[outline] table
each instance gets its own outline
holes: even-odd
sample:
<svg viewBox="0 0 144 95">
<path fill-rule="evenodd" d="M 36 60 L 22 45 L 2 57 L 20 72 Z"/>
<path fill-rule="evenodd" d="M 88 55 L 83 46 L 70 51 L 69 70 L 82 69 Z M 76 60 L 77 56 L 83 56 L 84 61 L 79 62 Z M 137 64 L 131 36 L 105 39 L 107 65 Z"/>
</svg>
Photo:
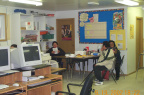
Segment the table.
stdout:
<svg viewBox="0 0 144 95">
<path fill-rule="evenodd" d="M 57 59 L 59 58 L 66 59 L 66 63 L 67 75 L 67 81 L 68 79 L 68 64 L 70 66 L 71 70 L 71 79 L 72 77 L 73 64 L 76 60 L 78 62 L 82 62 L 83 64 L 83 74 L 84 76 L 85 66 L 85 61 L 89 62 L 88 61 L 88 59 L 93 59 L 94 64 L 96 64 L 96 60 L 100 57 L 98 56 L 86 55 L 88 56 L 77 57 L 73 57 L 59 56 L 52 56 Z M 88 63 L 87 62 L 87 64 L 88 64 Z"/>
</svg>

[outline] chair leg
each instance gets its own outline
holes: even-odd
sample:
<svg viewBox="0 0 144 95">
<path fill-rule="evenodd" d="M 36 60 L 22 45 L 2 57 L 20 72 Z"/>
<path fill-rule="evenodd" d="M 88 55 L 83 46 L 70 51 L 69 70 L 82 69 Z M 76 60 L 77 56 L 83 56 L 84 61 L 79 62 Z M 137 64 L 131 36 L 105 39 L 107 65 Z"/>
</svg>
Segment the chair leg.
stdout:
<svg viewBox="0 0 144 95">
<path fill-rule="evenodd" d="M 80 62 L 76 63 L 78 64 L 80 70 L 79 75 L 81 72 Z"/>
<path fill-rule="evenodd" d="M 87 72 L 88 70 L 88 59 L 87 61 Z"/>
<path fill-rule="evenodd" d="M 110 72 L 112 77 L 116 84 L 117 84 L 116 79 L 115 79 L 113 71 Z"/>
<path fill-rule="evenodd" d="M 125 79 L 125 75 L 124 74 L 122 70 L 120 69 L 121 74 L 123 74 L 124 75 L 124 79 Z"/>
</svg>

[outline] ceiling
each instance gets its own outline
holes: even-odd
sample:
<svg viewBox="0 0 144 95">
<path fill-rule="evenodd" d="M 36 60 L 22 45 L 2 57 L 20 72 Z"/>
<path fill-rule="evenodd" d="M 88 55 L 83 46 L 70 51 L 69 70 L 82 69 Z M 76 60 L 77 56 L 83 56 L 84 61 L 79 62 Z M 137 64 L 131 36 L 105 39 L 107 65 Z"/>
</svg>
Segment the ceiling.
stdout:
<svg viewBox="0 0 144 95">
<path fill-rule="evenodd" d="M 72 10 L 76 10 L 87 9 L 100 8 L 115 7 L 124 6 L 124 5 L 116 3 L 116 2 L 113 1 L 115 0 L 39 0 L 43 2 L 43 6 L 28 5 L 26 4 L 15 3 L 4 0 L 0 0 L 0 5 L 9 6 L 19 7 L 26 8 L 40 9 L 45 10 L 57 11 Z M 142 5 L 144 5 L 144 0 L 134 0 L 132 1 L 136 1 L 140 3 L 140 7 Z M 99 5 L 88 5 L 88 2 L 99 2 Z"/>
</svg>

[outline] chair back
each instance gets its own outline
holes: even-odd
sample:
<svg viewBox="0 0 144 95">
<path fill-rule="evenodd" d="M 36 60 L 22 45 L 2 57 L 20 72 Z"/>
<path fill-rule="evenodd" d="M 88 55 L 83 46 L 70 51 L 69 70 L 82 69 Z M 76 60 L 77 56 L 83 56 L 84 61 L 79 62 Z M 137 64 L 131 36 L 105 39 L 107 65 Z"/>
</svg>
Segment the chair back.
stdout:
<svg viewBox="0 0 144 95">
<path fill-rule="evenodd" d="M 119 66 L 122 66 L 125 55 L 124 54 L 121 61 L 121 65 Z"/>
<path fill-rule="evenodd" d="M 80 93 L 80 95 L 91 95 L 92 87 L 94 75 L 93 72 L 86 80 L 84 83 L 84 84 Z"/>
</svg>

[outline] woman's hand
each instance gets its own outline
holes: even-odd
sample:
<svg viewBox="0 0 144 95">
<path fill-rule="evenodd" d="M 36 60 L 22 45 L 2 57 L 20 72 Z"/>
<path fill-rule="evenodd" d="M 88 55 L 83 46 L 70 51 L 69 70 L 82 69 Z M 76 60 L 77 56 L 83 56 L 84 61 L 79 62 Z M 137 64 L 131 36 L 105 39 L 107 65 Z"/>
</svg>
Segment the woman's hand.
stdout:
<svg viewBox="0 0 144 95">
<path fill-rule="evenodd" d="M 50 52 L 53 54 L 56 52 L 54 51 Z"/>
</svg>

